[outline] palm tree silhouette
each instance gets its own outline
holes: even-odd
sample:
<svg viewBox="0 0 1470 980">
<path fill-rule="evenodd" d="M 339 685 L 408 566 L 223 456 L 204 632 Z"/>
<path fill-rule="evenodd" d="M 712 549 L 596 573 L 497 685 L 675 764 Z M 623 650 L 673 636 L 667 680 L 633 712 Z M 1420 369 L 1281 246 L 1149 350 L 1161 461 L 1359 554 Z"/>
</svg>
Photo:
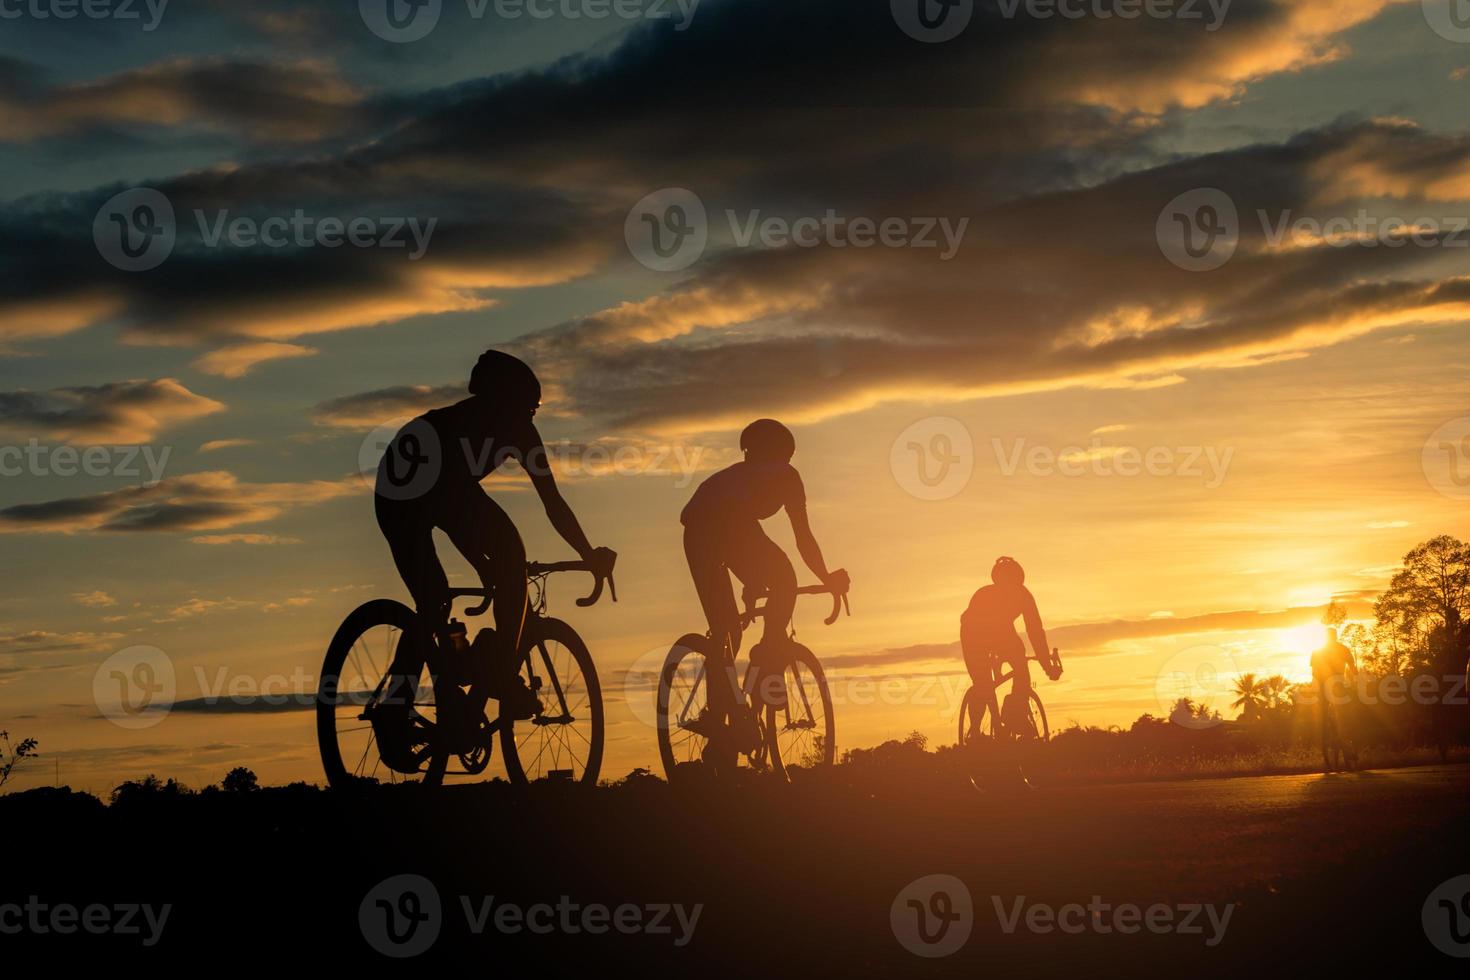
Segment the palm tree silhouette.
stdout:
<svg viewBox="0 0 1470 980">
<path fill-rule="evenodd" d="M 1238 696 L 1231 706 L 1242 710 L 1242 719 L 1249 722 L 1257 719 L 1270 694 L 1267 684 L 1258 681 L 1254 673 L 1244 673 L 1237 679 L 1232 693 Z"/>
<path fill-rule="evenodd" d="M 1264 690 L 1269 706 L 1273 709 L 1284 707 L 1290 703 L 1291 682 L 1282 675 L 1272 675 L 1264 680 L 1260 686 Z"/>
</svg>

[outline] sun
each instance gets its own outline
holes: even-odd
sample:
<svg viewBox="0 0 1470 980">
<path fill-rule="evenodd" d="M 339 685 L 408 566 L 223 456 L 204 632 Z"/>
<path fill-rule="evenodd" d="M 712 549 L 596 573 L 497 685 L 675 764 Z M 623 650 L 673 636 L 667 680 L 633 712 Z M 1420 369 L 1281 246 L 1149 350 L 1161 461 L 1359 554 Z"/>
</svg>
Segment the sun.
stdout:
<svg viewBox="0 0 1470 980">
<path fill-rule="evenodd" d="M 1324 627 L 1319 624 L 1306 624 L 1299 626 L 1276 630 L 1276 639 L 1283 652 L 1298 654 L 1306 657 L 1322 646 L 1324 639 Z"/>
</svg>

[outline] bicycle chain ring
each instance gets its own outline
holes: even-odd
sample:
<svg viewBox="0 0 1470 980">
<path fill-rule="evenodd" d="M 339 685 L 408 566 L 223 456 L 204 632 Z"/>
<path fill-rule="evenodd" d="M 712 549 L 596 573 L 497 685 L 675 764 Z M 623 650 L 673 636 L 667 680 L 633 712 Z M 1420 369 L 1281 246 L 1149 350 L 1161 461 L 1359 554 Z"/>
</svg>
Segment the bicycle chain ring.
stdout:
<svg viewBox="0 0 1470 980">
<path fill-rule="evenodd" d="M 483 772 L 488 766 L 493 755 L 493 732 L 488 721 L 482 714 L 480 725 L 480 732 L 483 736 L 483 742 L 469 752 L 457 753 L 457 757 L 466 774 L 471 775 L 477 775 Z"/>
</svg>

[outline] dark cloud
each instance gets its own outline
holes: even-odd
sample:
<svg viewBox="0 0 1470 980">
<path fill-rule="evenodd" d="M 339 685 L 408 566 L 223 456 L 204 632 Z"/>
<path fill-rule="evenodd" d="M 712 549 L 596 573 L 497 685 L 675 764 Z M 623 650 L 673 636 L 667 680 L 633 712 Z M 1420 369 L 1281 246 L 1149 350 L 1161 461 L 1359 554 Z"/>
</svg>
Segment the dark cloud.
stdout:
<svg viewBox="0 0 1470 980">
<path fill-rule="evenodd" d="M 315 481 L 300 483 L 246 483 L 225 471 L 211 471 L 164 479 L 158 483 L 45 502 L 15 505 L 0 509 L 0 533 L 107 531 L 193 532 L 219 530 L 272 519 L 291 508 L 316 503 L 364 491 L 366 486 L 356 476 L 340 481 Z"/>
<path fill-rule="evenodd" d="M 0 429 L 32 436 L 79 441 L 133 443 L 147 442 L 165 428 L 224 410 L 225 405 L 190 391 L 174 378 L 135 380 L 92 386 L 54 389 L 42 392 L 0 392 Z"/>
<path fill-rule="evenodd" d="M 718 223 L 727 210 L 788 218 L 834 211 L 866 219 L 943 217 L 968 223 L 958 256 L 945 263 L 935 250 L 842 248 L 731 250 L 724 239 L 672 289 L 521 340 L 576 411 L 598 423 L 647 428 L 717 426 L 759 407 L 811 418 L 862 407 L 906 389 L 963 398 L 995 390 L 1080 384 L 1147 384 L 1192 367 L 1242 364 L 1454 307 L 1456 286 L 1436 288 L 1435 250 L 1265 248 L 1249 226 L 1237 259 L 1208 276 L 1170 267 L 1154 243 L 1154 220 L 1171 196 L 1194 187 L 1224 187 L 1242 208 L 1306 208 L 1373 190 L 1454 192 L 1465 146 L 1399 122 L 1346 124 L 1280 144 L 1169 162 L 1152 147 L 1174 111 L 1234 96 L 1253 80 L 1337 58 L 1339 33 L 1382 10 L 1385 0 L 1351 0 L 1328 15 L 1295 3 L 1236 0 L 1218 31 L 1181 19 L 1008 18 L 982 3 L 969 30 L 950 44 L 918 44 L 895 27 L 887 0 L 705 1 L 686 32 L 660 22 L 634 28 L 610 51 L 408 97 L 380 119 L 375 137 L 346 152 L 186 174 L 158 184 L 179 215 L 178 244 L 167 263 L 145 274 L 116 273 L 97 258 L 89 234 L 96 209 L 118 188 L 26 199 L 0 211 L 0 237 L 12 242 L 0 280 L 0 340 L 45 336 L 115 322 L 129 337 L 177 343 L 271 341 L 490 306 L 498 291 L 563 282 L 626 260 L 621 226 L 631 204 L 657 186 L 690 186 Z M 194 211 L 264 218 L 300 208 L 316 216 L 437 218 L 430 249 L 418 263 L 393 248 L 207 248 Z M 275 91 L 268 80 L 241 96 L 231 118 L 250 119 Z"/>
<path fill-rule="evenodd" d="M 519 350 L 556 378 L 579 412 L 626 426 L 694 429 L 727 425 L 757 411 L 818 418 L 897 397 L 966 398 L 993 392 L 1084 385 L 1143 385 L 1204 368 L 1234 367 L 1330 344 L 1374 329 L 1463 317 L 1470 293 L 1464 236 L 1451 221 L 1425 244 L 1335 244 L 1273 237 L 1280 221 L 1353 214 L 1358 198 L 1346 202 L 1338 188 L 1351 179 L 1344 160 L 1361 159 L 1364 144 L 1388 151 L 1371 155 L 1372 182 L 1391 180 L 1395 160 L 1411 161 L 1411 188 L 1426 182 L 1424 159 L 1436 159 L 1439 180 L 1448 183 L 1470 159 L 1465 142 L 1395 122 L 1361 122 L 1306 133 L 1285 145 L 1252 146 L 1160 166 L 1086 187 L 968 209 L 963 188 L 953 188 L 951 214 L 971 218 L 963 244 L 949 263 L 930 250 L 895 248 L 730 249 L 713 255 L 676 286 L 641 303 L 627 304 L 523 338 Z M 1239 212 L 1239 243 L 1233 259 L 1213 272 L 1184 271 L 1167 262 L 1155 235 L 1156 220 L 1172 197 L 1198 188 L 1219 188 L 1230 196 Z M 1454 214 L 1455 208 L 1429 208 L 1421 193 L 1374 211 L 1376 215 Z"/>
<path fill-rule="evenodd" d="M 378 109 L 366 102 L 363 94 L 328 66 L 315 62 L 280 63 L 213 58 L 205 59 L 175 59 L 89 81 L 47 86 L 40 70 L 14 61 L 0 64 L 0 117 L 7 121 L 0 142 L 21 143 L 120 127 L 184 127 L 226 133 L 248 141 L 303 142 L 365 130 L 377 120 Z"/>
<path fill-rule="evenodd" d="M 370 428 L 395 419 L 417 415 L 432 408 L 467 397 L 465 384 L 436 386 L 418 385 L 395 386 L 332 399 L 318 404 L 312 411 L 313 419 L 319 424 L 352 428 Z"/>
</svg>

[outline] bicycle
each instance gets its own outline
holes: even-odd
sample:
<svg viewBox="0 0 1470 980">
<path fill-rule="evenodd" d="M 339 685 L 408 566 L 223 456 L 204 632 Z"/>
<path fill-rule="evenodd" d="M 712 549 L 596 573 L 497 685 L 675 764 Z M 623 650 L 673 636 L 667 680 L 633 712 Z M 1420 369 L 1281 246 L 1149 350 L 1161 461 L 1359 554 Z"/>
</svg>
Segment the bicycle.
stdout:
<svg viewBox="0 0 1470 980">
<path fill-rule="evenodd" d="M 666 657 L 658 679 L 656 708 L 659 751 L 666 775 L 671 782 L 701 770 L 728 777 L 741 767 L 789 780 L 794 769 L 831 766 L 835 752 L 834 715 L 830 690 L 821 664 L 811 650 L 796 642 L 793 628 L 788 651 L 769 665 L 774 677 L 776 667 L 785 684 L 784 705 L 768 698 L 763 715 L 751 706 L 746 683 L 751 680 L 749 663 L 743 681 L 737 682 L 737 662 L 728 644 L 721 644 L 721 655 L 712 671 L 716 642 L 711 633 L 684 635 L 677 640 Z M 835 592 L 823 585 L 799 587 L 797 595 L 832 594 L 834 607 L 824 623 L 831 626 L 845 609 L 851 615 L 846 592 Z M 747 592 L 738 627 L 742 633 L 766 611 L 754 603 L 761 597 Z M 710 682 L 715 674 L 723 675 L 729 683 Z M 745 725 L 754 724 L 754 734 Z"/>
<path fill-rule="evenodd" d="M 611 568 L 580 561 L 528 564 L 525 571 L 532 590 L 515 669 L 543 703 L 532 718 L 517 722 L 503 706 L 494 720 L 466 689 L 483 680 L 491 666 L 486 642 L 466 643 L 466 627 L 456 619 L 432 625 L 401 601 L 374 599 L 353 610 L 338 628 L 325 655 L 318 692 L 316 721 L 320 754 L 329 786 L 350 787 L 383 781 L 440 786 L 447 775 L 475 777 L 487 770 L 498 735 L 508 779 L 520 785 L 540 778 L 596 784 L 603 754 L 604 719 L 600 685 L 592 658 L 580 636 L 564 621 L 547 617 L 546 579 L 554 573 L 590 571 L 596 580 L 591 594 L 575 601 L 583 608 L 597 603 L 606 584 L 616 602 Z M 396 697 L 409 701 L 403 720 L 410 760 L 396 768 L 383 759 L 376 726 L 385 724 L 384 706 L 401 703 Z M 483 601 L 463 613 L 468 619 L 484 615 L 494 597 L 492 588 L 451 588 L 451 600 L 478 597 Z M 408 677 L 406 694 L 389 692 L 390 677 Z"/>
<path fill-rule="evenodd" d="M 988 659 L 992 682 L 988 690 L 973 685 L 965 694 L 959 715 L 958 743 L 961 750 L 968 750 L 972 768 L 972 781 L 979 785 L 993 769 L 1014 767 L 1016 775 L 1025 783 L 1028 749 L 1049 742 L 1050 732 L 1045 708 L 1035 686 L 1031 686 L 1027 700 L 1025 724 L 1017 730 L 1005 720 L 1006 712 L 999 707 L 1016 696 L 1013 689 L 1002 702 L 998 696 L 999 687 L 1014 680 L 1014 671 L 1005 668 L 1000 658 L 991 655 Z M 1059 650 L 1053 647 L 1052 658 L 1060 676 L 1061 662 Z M 1030 655 L 1026 661 L 1042 662 L 1038 656 Z"/>
</svg>

